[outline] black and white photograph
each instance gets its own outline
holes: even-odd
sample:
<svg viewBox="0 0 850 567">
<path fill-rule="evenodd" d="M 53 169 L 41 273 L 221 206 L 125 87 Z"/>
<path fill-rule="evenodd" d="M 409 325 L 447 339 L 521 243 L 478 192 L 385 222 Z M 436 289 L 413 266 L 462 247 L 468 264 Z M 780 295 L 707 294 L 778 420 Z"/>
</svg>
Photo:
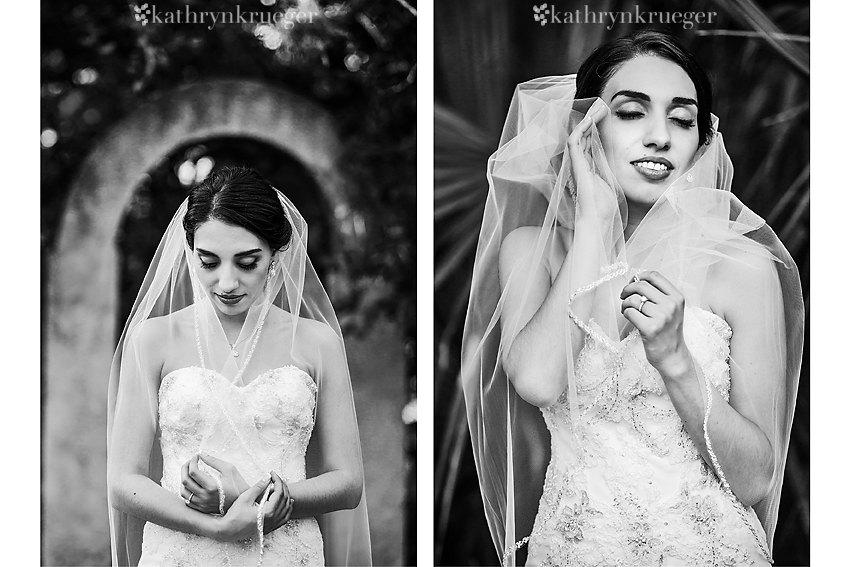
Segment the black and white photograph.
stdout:
<svg viewBox="0 0 850 567">
<path fill-rule="evenodd" d="M 805 0 L 338 0 L 44 0 L 7 9 L 1 52 L 6 118 L 1 280 L 5 284 L 0 339 L 11 355 L 4 381 L 2 505 L 5 565 L 61 567 L 517 566 L 586 567 L 840 565 L 849 498 L 844 489 L 849 383 L 845 376 L 845 216 L 850 199 L 843 173 L 850 120 L 844 111 L 847 6 Z"/>
<path fill-rule="evenodd" d="M 435 4 L 434 109 L 435 307 L 434 559 L 436 565 L 808 565 L 810 560 L 808 303 L 809 299 L 809 5 L 806 1 L 528 2 L 442 1 Z"/>
<path fill-rule="evenodd" d="M 416 555 L 416 144 L 417 10 L 414 1 L 182 0 L 107 3 L 44 1 L 41 6 L 40 96 L 41 224 L 41 565 L 227 565 L 411 565 Z"/>
</svg>

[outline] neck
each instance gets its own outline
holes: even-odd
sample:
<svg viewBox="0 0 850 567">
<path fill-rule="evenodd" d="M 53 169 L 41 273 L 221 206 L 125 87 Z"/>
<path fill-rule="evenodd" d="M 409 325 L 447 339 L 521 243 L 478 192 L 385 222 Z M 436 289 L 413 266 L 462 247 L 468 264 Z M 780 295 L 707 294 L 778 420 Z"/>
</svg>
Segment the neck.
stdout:
<svg viewBox="0 0 850 567">
<path fill-rule="evenodd" d="M 625 240 L 629 240 L 632 235 L 645 217 L 650 208 L 644 205 L 627 202 L 627 219 L 624 228 L 624 236 Z"/>
<path fill-rule="evenodd" d="M 227 339 L 229 342 L 231 336 L 234 336 L 233 341 L 237 341 L 240 334 L 247 316 L 247 311 L 241 313 L 236 315 L 227 315 L 217 311 L 216 313 L 224 331 Z"/>
</svg>

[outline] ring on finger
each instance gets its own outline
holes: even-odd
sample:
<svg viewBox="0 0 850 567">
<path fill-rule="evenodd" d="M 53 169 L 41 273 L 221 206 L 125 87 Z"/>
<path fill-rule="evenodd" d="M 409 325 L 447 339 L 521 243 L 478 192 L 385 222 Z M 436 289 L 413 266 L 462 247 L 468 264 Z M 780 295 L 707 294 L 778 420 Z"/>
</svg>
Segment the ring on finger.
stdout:
<svg viewBox="0 0 850 567">
<path fill-rule="evenodd" d="M 643 309 L 645 304 L 648 300 L 649 299 L 645 296 L 641 295 L 640 298 L 640 304 L 638 310 L 642 315 L 643 313 Z"/>
</svg>

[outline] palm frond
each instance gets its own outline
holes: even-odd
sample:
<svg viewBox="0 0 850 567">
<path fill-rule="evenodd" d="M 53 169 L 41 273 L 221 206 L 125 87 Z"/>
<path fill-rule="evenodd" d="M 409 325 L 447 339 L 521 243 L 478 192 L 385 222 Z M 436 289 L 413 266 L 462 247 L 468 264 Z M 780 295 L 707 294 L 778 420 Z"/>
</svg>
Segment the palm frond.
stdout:
<svg viewBox="0 0 850 567">
<path fill-rule="evenodd" d="M 740 20 L 742 24 L 754 30 L 796 69 L 807 76 L 810 74 L 809 57 L 807 53 L 801 49 L 792 41 L 784 37 L 781 31 L 769 16 L 751 0 L 716 0 L 716 2 L 730 14 Z"/>
</svg>

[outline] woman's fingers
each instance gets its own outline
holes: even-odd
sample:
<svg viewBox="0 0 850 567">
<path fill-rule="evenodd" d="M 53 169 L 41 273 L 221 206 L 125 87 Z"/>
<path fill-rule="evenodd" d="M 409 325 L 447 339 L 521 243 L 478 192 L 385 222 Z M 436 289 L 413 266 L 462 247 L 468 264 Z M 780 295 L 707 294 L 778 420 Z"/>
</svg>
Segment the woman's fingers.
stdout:
<svg viewBox="0 0 850 567">
<path fill-rule="evenodd" d="M 209 466 L 223 473 L 233 467 L 230 463 L 221 459 L 216 458 L 209 454 L 204 452 L 199 454 L 199 459 Z"/>
<path fill-rule="evenodd" d="M 198 485 L 208 492 L 219 489 L 215 480 L 210 476 L 199 469 L 199 455 L 194 455 L 188 462 L 188 477 Z"/>
<path fill-rule="evenodd" d="M 644 317 L 652 317 L 652 311 L 655 307 L 657 305 L 646 296 L 637 294 L 631 294 L 622 301 L 621 306 L 621 312 L 625 315 L 629 309 L 635 310 L 639 314 Z"/>
<path fill-rule="evenodd" d="M 648 281 L 641 281 L 637 282 L 631 282 L 623 288 L 620 295 L 620 299 L 625 300 L 631 295 L 644 296 L 654 303 L 659 304 L 663 302 L 667 296 L 660 290 Z"/>
<path fill-rule="evenodd" d="M 676 335 L 670 335 L 670 330 L 680 334 L 683 320 L 684 297 L 670 281 L 658 272 L 646 271 L 639 274 L 622 289 L 620 296 L 622 300 L 621 309 L 622 315 L 639 330 L 644 340 L 656 341 L 656 337 L 666 337 L 665 341 L 677 342 Z M 653 342 L 653 348 L 659 346 Z"/>
<path fill-rule="evenodd" d="M 597 216 L 601 219 L 608 219 L 614 211 L 617 205 L 615 194 L 603 179 L 593 171 L 590 147 L 591 136 L 595 126 L 599 122 L 608 114 L 608 108 L 601 99 L 596 99 L 586 114 L 569 135 L 567 144 L 571 167 L 572 180 L 575 185 L 575 192 L 574 196 L 581 214 Z"/>
<path fill-rule="evenodd" d="M 278 491 L 279 486 L 282 493 L 282 498 L 287 501 L 290 497 L 290 493 L 289 488 L 287 483 L 282 480 L 276 472 L 272 471 L 271 472 L 272 479 L 275 484 L 275 491 Z"/>
<path fill-rule="evenodd" d="M 180 495 L 187 507 L 206 514 L 218 513 L 218 505 L 217 496 L 209 495 L 205 495 L 198 493 L 194 493 L 184 487 L 181 486 Z"/>
<path fill-rule="evenodd" d="M 279 516 L 281 511 L 291 500 L 287 484 L 280 478 L 278 474 L 272 471 L 271 476 L 274 483 L 274 490 L 268 504 L 269 508 L 273 509 L 275 515 Z"/>
<path fill-rule="evenodd" d="M 290 496 L 288 485 L 280 478 L 278 474 L 272 471 L 271 478 L 274 485 L 274 490 L 267 503 L 265 509 L 266 522 L 264 531 L 271 531 L 281 526 L 289 519 L 294 505 L 294 501 Z"/>
<path fill-rule="evenodd" d="M 250 486 L 239 496 L 234 504 L 239 503 L 248 503 L 250 504 L 257 503 L 272 480 L 269 478 L 265 478 Z"/>
<path fill-rule="evenodd" d="M 287 503 L 283 511 L 282 523 L 286 523 L 291 517 L 292 512 L 294 507 L 294 500 L 290 498 Z"/>
<path fill-rule="evenodd" d="M 196 493 L 202 491 L 203 489 L 198 483 L 193 480 L 189 474 L 189 467 L 191 459 L 182 465 L 181 470 L 181 482 L 182 486 L 192 493 Z"/>
<path fill-rule="evenodd" d="M 649 282 L 652 286 L 660 291 L 665 295 L 675 298 L 681 295 L 678 289 L 666 278 L 660 273 L 656 271 L 644 271 L 637 274 L 639 281 Z"/>
<path fill-rule="evenodd" d="M 280 479 L 273 471 L 271 474 L 271 481 L 273 484 L 273 489 L 266 505 L 266 510 L 267 514 L 271 510 L 283 505 L 287 499 L 283 496 L 283 492 L 280 488 Z"/>
<path fill-rule="evenodd" d="M 588 112 L 588 116 L 590 116 L 594 123 L 598 124 L 602 119 L 608 115 L 609 111 L 608 107 L 601 98 L 597 98 L 591 106 Z"/>
<path fill-rule="evenodd" d="M 590 135 L 593 129 L 592 126 L 600 123 L 608 114 L 608 108 L 601 99 L 596 99 L 582 120 L 577 125 L 572 132 L 568 140 L 571 150 L 580 150 L 583 154 L 588 148 Z M 572 158 L 576 158 L 579 156 L 570 154 Z"/>
<path fill-rule="evenodd" d="M 194 457 L 186 462 L 181 469 L 181 497 L 185 500 L 191 500 L 191 504 L 186 504 L 195 509 L 206 513 L 213 512 L 212 504 L 214 499 L 216 504 L 215 509 L 217 511 L 218 494 L 217 485 L 214 490 L 209 488 L 209 484 L 204 480 L 205 484 L 201 484 L 194 479 L 201 478 L 200 475 L 207 476 L 197 472 L 193 473 L 193 465 L 196 472 L 197 470 L 197 457 Z M 211 483 L 215 483 L 210 478 Z"/>
</svg>

